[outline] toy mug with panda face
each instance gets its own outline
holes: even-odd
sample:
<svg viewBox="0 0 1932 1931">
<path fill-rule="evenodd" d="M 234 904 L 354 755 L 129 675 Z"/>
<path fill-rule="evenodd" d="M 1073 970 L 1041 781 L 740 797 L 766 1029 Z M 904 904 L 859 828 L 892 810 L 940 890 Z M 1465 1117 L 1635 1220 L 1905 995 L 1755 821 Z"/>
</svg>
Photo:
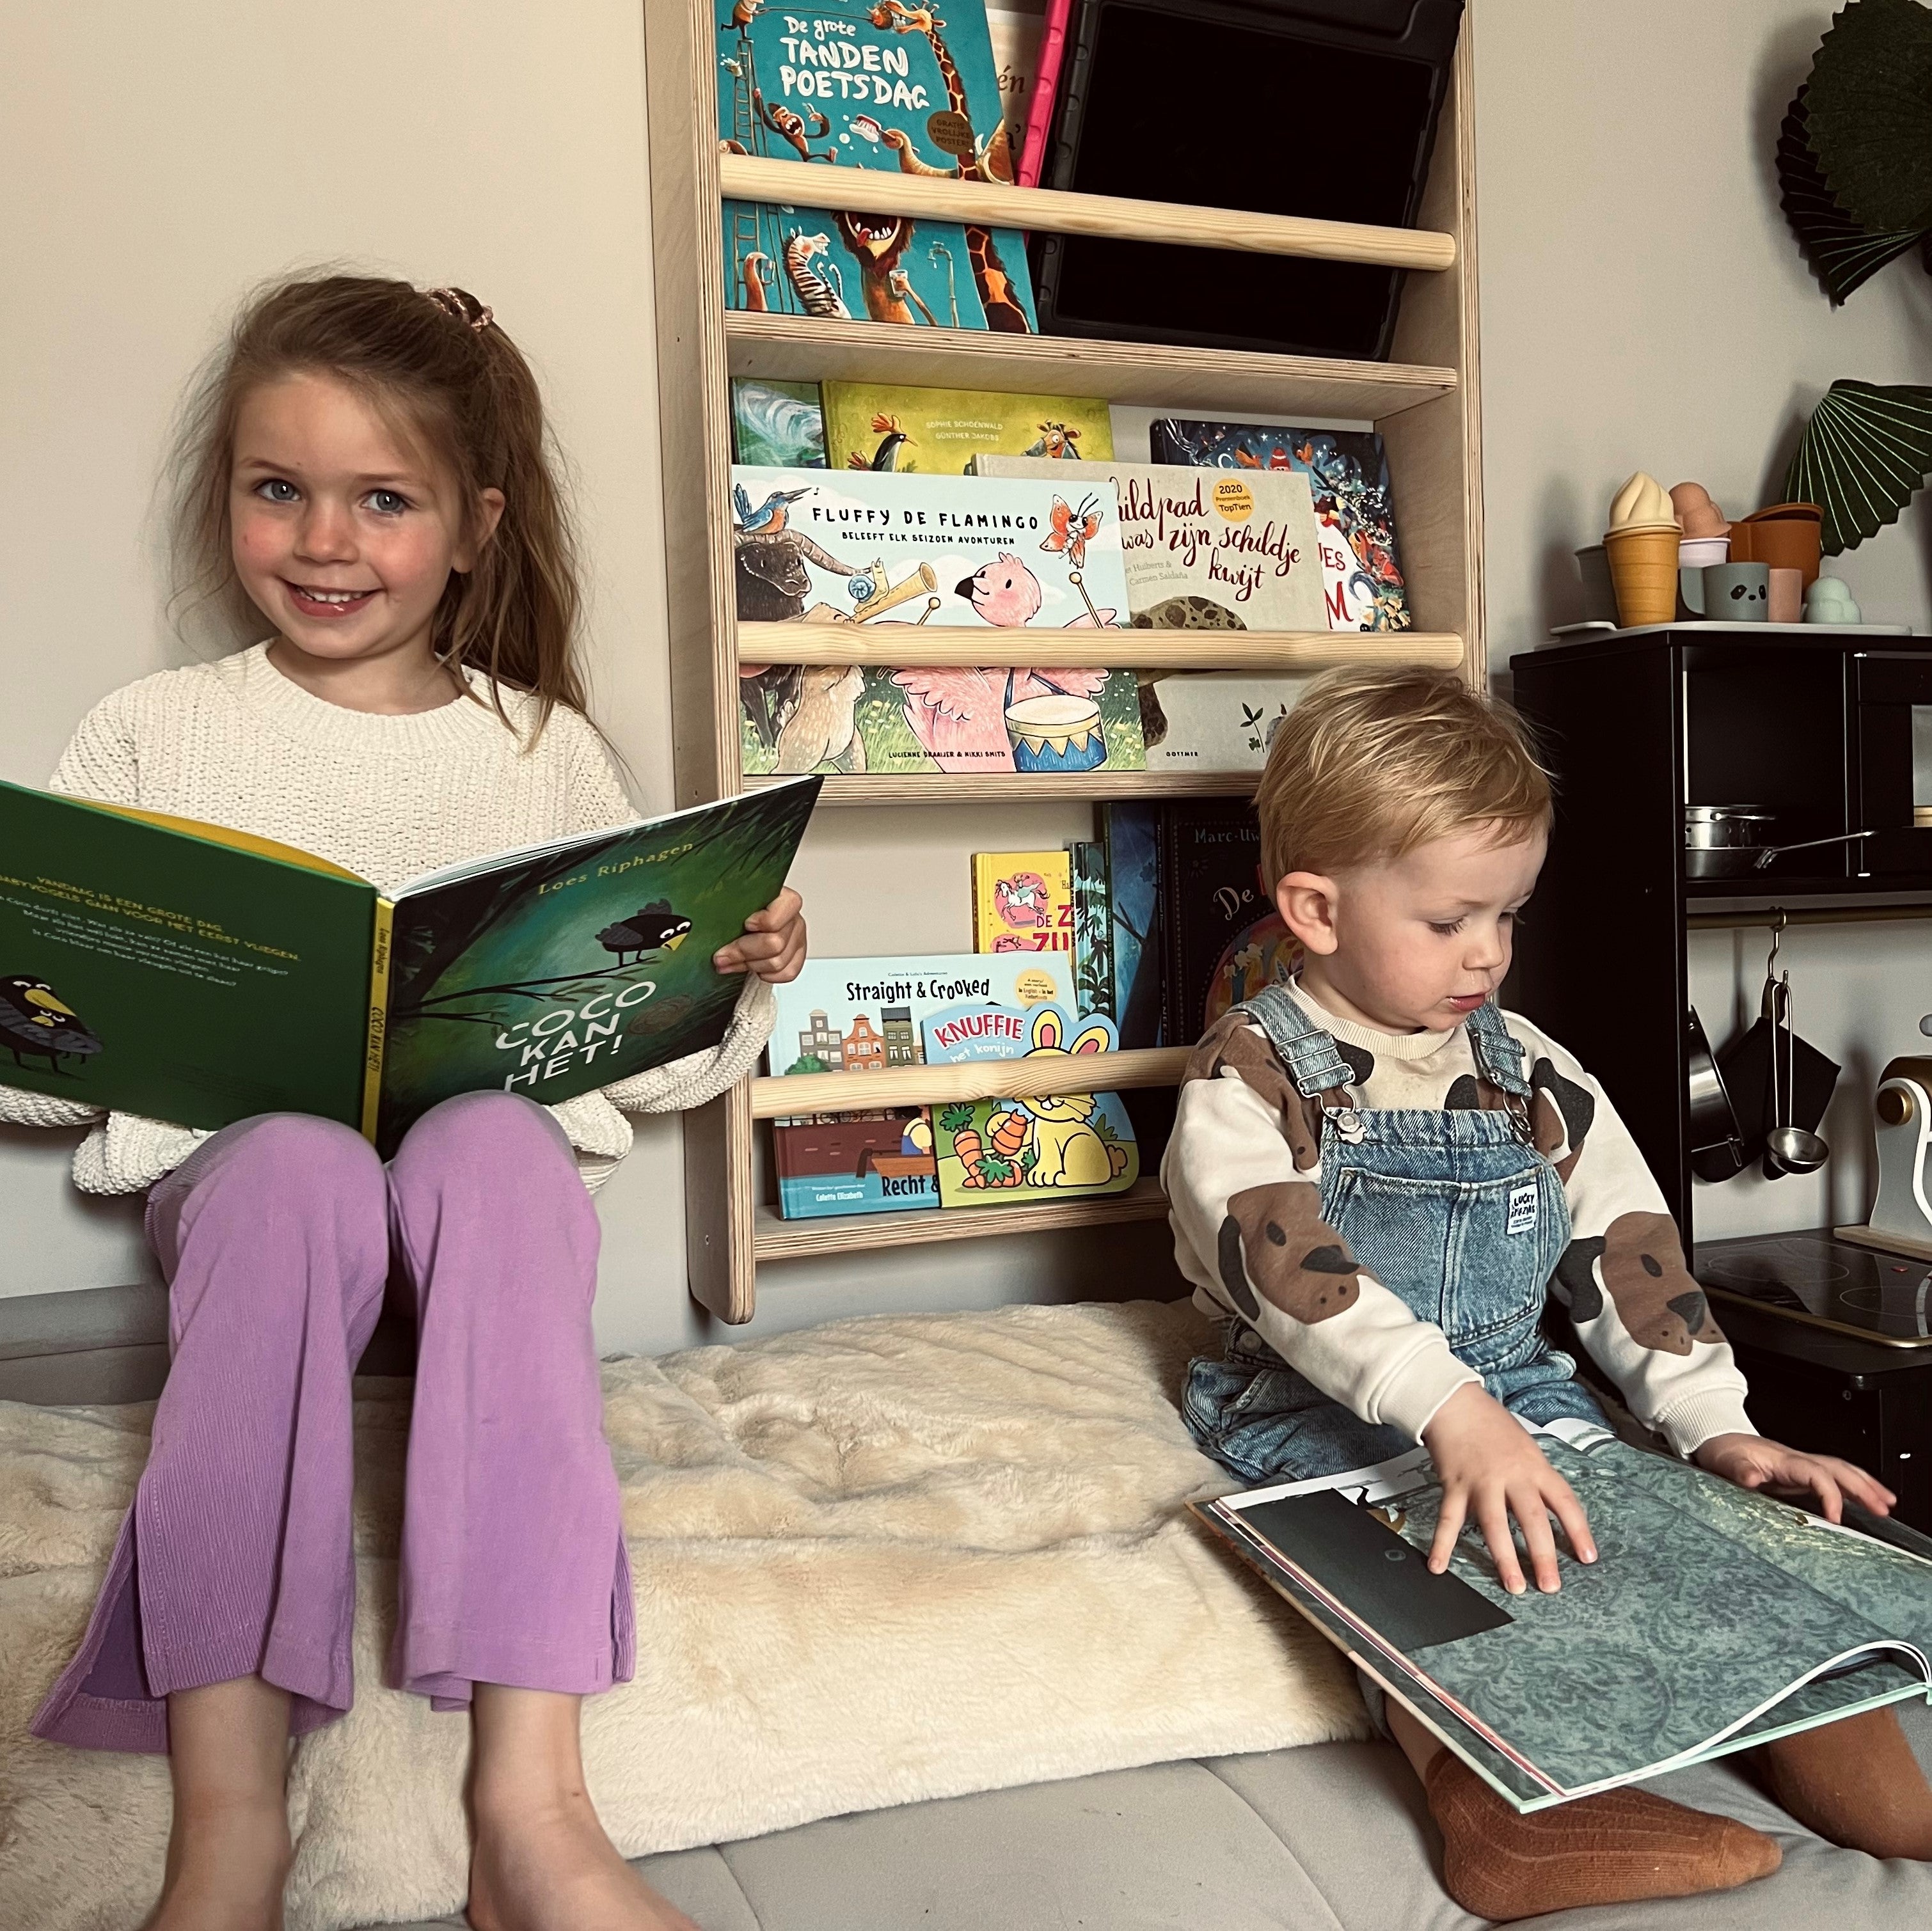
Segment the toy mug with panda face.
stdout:
<svg viewBox="0 0 1932 1931">
<path fill-rule="evenodd" d="M 1688 589 L 1694 584 L 1699 593 L 1696 610 L 1708 622 L 1762 622 L 1768 619 L 1770 567 L 1762 562 L 1748 562 L 1709 565 L 1697 572 L 1685 572 Z"/>
</svg>

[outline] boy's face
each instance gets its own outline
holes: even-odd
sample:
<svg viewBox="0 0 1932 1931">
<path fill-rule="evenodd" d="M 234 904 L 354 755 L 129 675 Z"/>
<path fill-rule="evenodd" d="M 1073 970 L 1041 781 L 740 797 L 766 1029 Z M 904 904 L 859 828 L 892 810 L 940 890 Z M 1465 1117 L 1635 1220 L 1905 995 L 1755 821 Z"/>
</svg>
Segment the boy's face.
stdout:
<svg viewBox="0 0 1932 1931">
<path fill-rule="evenodd" d="M 1418 847 L 1399 859 L 1348 869 L 1334 876 L 1291 872 L 1276 886 L 1276 906 L 1308 952 L 1303 978 L 1311 995 L 1336 1015 L 1389 1032 L 1450 1031 L 1498 988 L 1510 966 L 1514 916 L 1531 895 L 1547 847 L 1544 829 L 1498 844 L 1489 828 L 1479 826 Z"/>
</svg>

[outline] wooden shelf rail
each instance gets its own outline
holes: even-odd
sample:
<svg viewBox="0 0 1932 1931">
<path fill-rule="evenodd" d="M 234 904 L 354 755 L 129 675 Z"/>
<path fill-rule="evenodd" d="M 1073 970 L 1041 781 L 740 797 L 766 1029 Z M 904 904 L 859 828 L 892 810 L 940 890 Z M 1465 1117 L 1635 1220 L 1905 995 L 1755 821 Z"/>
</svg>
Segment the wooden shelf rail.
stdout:
<svg viewBox="0 0 1932 1931">
<path fill-rule="evenodd" d="M 1144 797 L 1168 798 L 1252 796 L 1262 775 L 1257 769 L 1217 773 L 1168 769 L 1108 771 L 1069 774 L 1001 772 L 986 775 L 932 772 L 826 776 L 819 799 L 820 807 L 867 806 L 890 803 L 958 806 L 1045 801 L 1073 802 Z M 743 788 L 752 791 L 788 781 L 778 775 L 745 777 Z"/>
<path fill-rule="evenodd" d="M 863 171 L 726 153 L 718 155 L 719 188 L 728 198 L 834 211 L 862 210 L 1034 230 L 1268 253 L 1434 271 L 1450 269 L 1456 261 L 1456 240 L 1448 233 L 1062 192 L 896 172 Z"/>
<path fill-rule="evenodd" d="M 898 667 L 1018 667 L 1250 671 L 1315 670 L 1336 665 L 1370 663 L 1412 664 L 1454 670 L 1463 661 L 1464 640 L 1448 633 L 1330 631 L 1298 632 L 998 628 L 984 626 L 924 627 L 913 624 L 745 622 L 736 626 L 740 664 L 874 665 Z"/>
<path fill-rule="evenodd" d="M 1364 423 L 1392 417 L 1454 392 L 1459 379 L 1454 367 L 1403 362 L 1378 362 L 975 330 L 904 326 L 860 319 L 822 319 L 781 313 L 729 310 L 722 316 L 729 373 L 779 379 L 882 381 L 950 388 L 1076 393 L 1180 415 L 1281 416 Z"/>
<path fill-rule="evenodd" d="M 1045 1193 L 1020 1204 L 916 1210 L 883 1215 L 839 1216 L 818 1220 L 785 1220 L 769 1207 L 759 1207 L 754 1218 L 754 1249 L 759 1261 L 800 1258 L 859 1251 L 1147 1221 L 1165 1217 L 1168 1201 L 1157 1180 L 1144 1177 L 1132 1188 L 1120 1194 L 1059 1199 Z"/>
<path fill-rule="evenodd" d="M 758 1078 L 752 1081 L 752 1117 L 765 1119 L 876 1108 L 1168 1086 L 1178 1084 L 1190 1049 L 1177 1047 L 1135 1049 L 1112 1053 L 908 1066 L 868 1073 L 826 1072 Z"/>
</svg>

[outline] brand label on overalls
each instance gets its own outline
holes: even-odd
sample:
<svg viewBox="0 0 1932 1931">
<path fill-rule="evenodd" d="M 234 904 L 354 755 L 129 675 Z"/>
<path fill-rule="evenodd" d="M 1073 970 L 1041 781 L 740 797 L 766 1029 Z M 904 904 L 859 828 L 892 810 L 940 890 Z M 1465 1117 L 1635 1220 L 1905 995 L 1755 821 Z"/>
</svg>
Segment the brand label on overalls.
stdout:
<svg viewBox="0 0 1932 1931">
<path fill-rule="evenodd" d="M 1512 1189 L 1508 1198 L 1506 1234 L 1512 1236 L 1530 1232 L 1534 1228 L 1537 1219 L 1538 1189 L 1533 1179 Z"/>
</svg>

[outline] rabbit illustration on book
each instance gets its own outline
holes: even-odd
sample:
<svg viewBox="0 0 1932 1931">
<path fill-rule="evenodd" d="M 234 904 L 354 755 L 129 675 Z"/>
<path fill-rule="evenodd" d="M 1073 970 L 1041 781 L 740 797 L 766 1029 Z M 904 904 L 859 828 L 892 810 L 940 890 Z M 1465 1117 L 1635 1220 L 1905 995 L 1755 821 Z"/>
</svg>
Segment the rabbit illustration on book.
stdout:
<svg viewBox="0 0 1932 1931">
<path fill-rule="evenodd" d="M 1015 1141 L 1028 1187 L 1088 1188 L 1102 1186 L 1126 1170 L 1128 1154 L 1124 1147 L 1102 1136 L 1093 1123 L 1100 1109 L 1091 1093 L 1023 1097 L 1012 1102 L 1010 1111 L 990 1122 L 997 1141 L 1005 1122 L 1018 1120 L 1022 1135 Z M 1028 1058 L 1097 1054 L 1107 1049 L 1109 1033 L 1105 1024 L 1092 1022 L 1074 1035 L 1070 1044 L 1063 1044 L 1064 1021 L 1058 1010 L 1043 1006 L 1033 1016 Z"/>
</svg>

